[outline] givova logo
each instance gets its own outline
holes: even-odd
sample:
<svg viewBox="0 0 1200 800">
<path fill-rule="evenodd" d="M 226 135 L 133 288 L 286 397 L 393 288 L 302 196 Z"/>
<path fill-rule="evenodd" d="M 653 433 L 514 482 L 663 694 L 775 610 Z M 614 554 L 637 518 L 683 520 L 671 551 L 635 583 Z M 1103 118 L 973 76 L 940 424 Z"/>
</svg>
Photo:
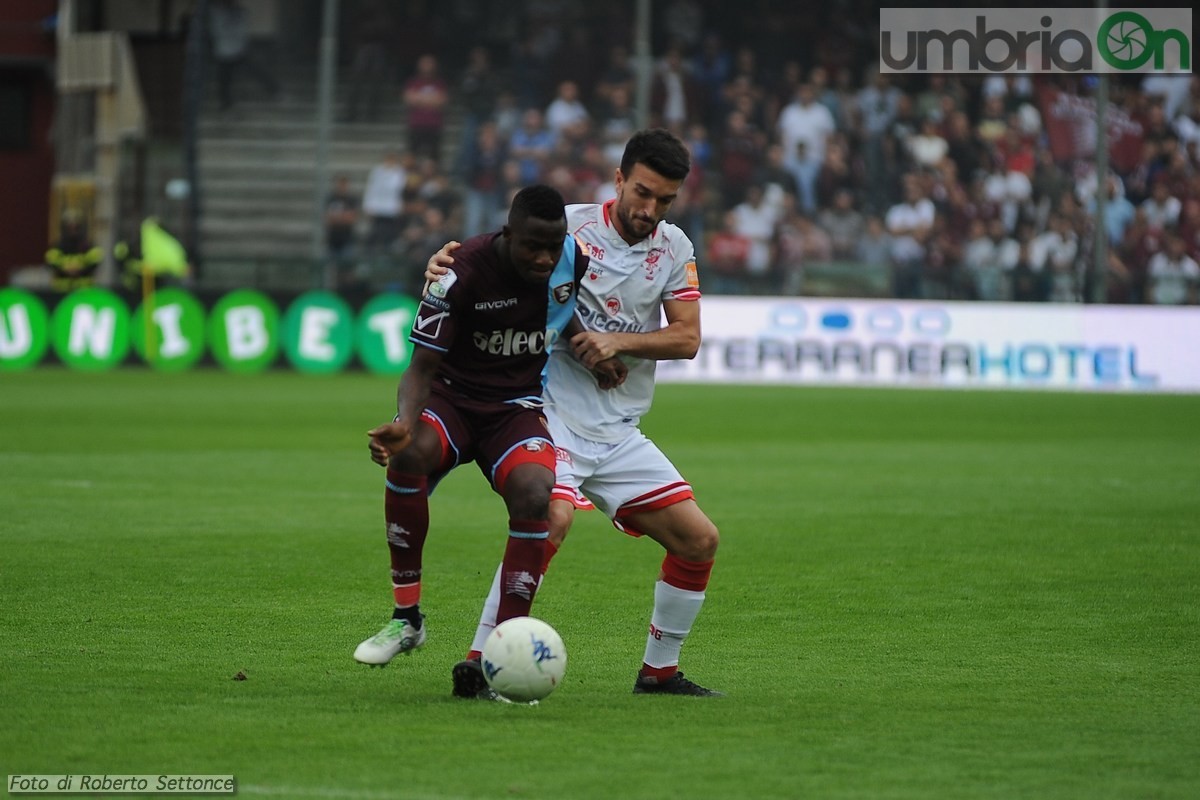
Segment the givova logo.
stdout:
<svg viewBox="0 0 1200 800">
<path fill-rule="evenodd" d="M 1035 73 L 1052 72 L 1111 73 L 1136 72 L 1191 73 L 1191 8 L 1115 9 L 976 8 L 882 9 L 880 13 L 880 70 L 887 73 L 926 72 L 963 73 Z"/>
</svg>

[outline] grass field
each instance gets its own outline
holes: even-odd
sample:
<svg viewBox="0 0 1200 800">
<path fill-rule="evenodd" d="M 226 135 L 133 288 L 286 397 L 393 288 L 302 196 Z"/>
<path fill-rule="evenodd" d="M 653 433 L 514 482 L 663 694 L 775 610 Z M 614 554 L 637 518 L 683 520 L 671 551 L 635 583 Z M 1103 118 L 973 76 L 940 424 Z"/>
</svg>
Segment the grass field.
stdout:
<svg viewBox="0 0 1200 800">
<path fill-rule="evenodd" d="M 571 661 L 560 691 L 533 708 L 458 701 L 449 696 L 449 667 L 463 655 L 503 543 L 503 507 L 474 469 L 460 469 L 433 496 L 424 598 L 431 638 L 425 649 L 380 671 L 354 664 L 351 650 L 389 616 L 390 588 L 382 521 L 382 471 L 367 459 L 364 431 L 392 414 L 395 382 L 358 373 L 318 379 L 285 372 L 250 378 L 207 370 L 172 376 L 132 369 L 92 376 L 51 368 L 0 376 L 0 749 L 4 773 L 235 774 L 242 798 L 1194 798 L 1200 795 L 1200 397 L 663 386 L 645 429 L 673 456 L 723 533 L 707 604 L 683 653 L 688 674 L 729 694 L 718 700 L 632 696 L 661 550 L 618 534 L 596 513 L 583 516 L 548 576 L 534 609 L 562 632 Z"/>
</svg>

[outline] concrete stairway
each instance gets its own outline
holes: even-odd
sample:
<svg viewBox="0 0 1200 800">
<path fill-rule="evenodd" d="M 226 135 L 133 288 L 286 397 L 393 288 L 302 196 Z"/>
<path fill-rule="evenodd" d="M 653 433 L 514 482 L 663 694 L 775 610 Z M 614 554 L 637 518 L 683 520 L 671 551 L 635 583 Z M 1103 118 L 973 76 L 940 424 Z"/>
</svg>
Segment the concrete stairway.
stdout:
<svg viewBox="0 0 1200 800">
<path fill-rule="evenodd" d="M 281 100 L 249 99 L 240 102 L 232 111 L 220 112 L 212 101 L 205 109 L 199 122 L 199 174 L 203 214 L 201 224 L 204 260 L 201 284 L 216 288 L 243 286 L 297 291 L 321 285 L 322 264 L 313 262 L 313 230 L 315 223 L 317 134 L 315 78 L 303 81 L 293 78 L 286 82 Z M 380 122 L 338 122 L 344 115 L 349 88 L 341 87 L 335 92 L 334 119 L 328 153 L 329 180 L 338 173 L 346 174 L 354 191 L 361 193 L 367 174 L 389 148 L 402 148 L 406 139 L 398 88 L 385 93 Z M 455 141 L 453 131 L 447 130 L 447 142 Z"/>
</svg>

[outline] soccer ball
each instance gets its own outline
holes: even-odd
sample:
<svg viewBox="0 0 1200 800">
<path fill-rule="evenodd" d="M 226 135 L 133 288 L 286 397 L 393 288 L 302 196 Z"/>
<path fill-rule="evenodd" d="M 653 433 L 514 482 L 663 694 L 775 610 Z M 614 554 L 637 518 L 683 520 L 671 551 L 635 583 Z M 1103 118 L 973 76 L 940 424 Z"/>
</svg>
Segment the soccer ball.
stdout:
<svg viewBox="0 0 1200 800">
<path fill-rule="evenodd" d="M 482 652 L 482 665 L 486 679 L 490 687 L 507 699 L 520 702 L 528 702 L 545 698 L 560 684 L 565 673 L 567 658 L 562 639 L 552 626 L 541 620 L 530 617 L 516 617 L 505 621 L 496 626 L 485 642 Z"/>
</svg>

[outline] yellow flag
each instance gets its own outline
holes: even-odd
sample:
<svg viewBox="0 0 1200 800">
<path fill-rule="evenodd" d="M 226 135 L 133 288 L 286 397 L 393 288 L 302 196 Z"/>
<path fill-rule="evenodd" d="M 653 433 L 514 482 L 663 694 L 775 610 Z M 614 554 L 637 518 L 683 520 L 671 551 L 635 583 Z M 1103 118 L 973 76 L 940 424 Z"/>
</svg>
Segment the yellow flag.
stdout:
<svg viewBox="0 0 1200 800">
<path fill-rule="evenodd" d="M 185 250 L 178 240 L 165 231 L 154 218 L 148 218 L 141 224 L 141 246 L 143 270 L 153 274 L 168 274 L 182 277 L 188 273 L 188 262 Z"/>
</svg>

